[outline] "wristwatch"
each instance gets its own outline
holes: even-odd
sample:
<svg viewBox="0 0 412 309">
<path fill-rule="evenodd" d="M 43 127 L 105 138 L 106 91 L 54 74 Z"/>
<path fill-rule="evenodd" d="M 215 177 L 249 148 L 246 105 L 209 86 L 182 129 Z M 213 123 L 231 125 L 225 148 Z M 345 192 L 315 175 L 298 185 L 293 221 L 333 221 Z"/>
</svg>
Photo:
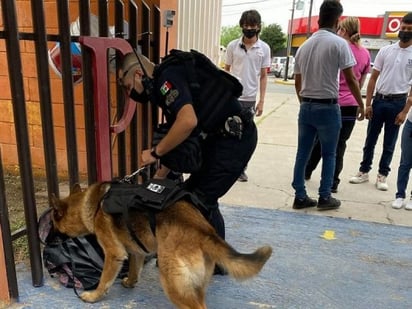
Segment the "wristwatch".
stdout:
<svg viewBox="0 0 412 309">
<path fill-rule="evenodd" d="M 160 157 L 156 152 L 156 147 L 152 147 L 151 152 L 150 151 L 151 156 L 152 156 L 157 159 L 160 159 Z"/>
</svg>

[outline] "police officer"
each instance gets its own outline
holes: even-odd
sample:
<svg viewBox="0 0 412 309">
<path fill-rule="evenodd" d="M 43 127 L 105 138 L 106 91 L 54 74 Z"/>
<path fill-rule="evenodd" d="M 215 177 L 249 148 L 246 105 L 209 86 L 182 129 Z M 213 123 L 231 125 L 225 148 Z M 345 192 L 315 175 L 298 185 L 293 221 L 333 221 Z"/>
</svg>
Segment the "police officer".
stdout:
<svg viewBox="0 0 412 309">
<path fill-rule="evenodd" d="M 143 150 L 142 155 L 142 165 L 150 165 L 165 156 L 191 136 L 202 133 L 202 126 L 205 120 L 197 115 L 203 115 L 202 110 L 210 110 L 211 106 L 199 106 L 194 102 L 186 72 L 187 68 L 183 65 L 174 65 L 162 70 L 160 74 L 153 74 L 155 67 L 145 56 L 130 53 L 124 56 L 121 69 L 119 73 L 119 82 L 125 89 L 128 95 L 137 102 L 143 103 L 150 102 L 161 108 L 170 127 L 167 133 L 154 148 Z M 188 191 L 195 193 L 202 202 L 207 210 L 204 214 L 209 223 L 214 227 L 220 237 L 225 238 L 225 232 L 224 221 L 218 207 L 218 199 L 226 193 L 236 181 L 254 152 L 257 142 L 257 130 L 252 118 L 248 119 L 241 117 L 241 134 L 234 135 L 219 133 L 229 123 L 224 121 L 216 124 L 215 133 L 206 135 L 202 142 L 202 163 L 199 169 L 191 173 L 189 178 L 185 181 L 184 186 Z M 241 107 L 236 97 L 232 96 L 229 101 L 212 108 L 221 108 L 223 113 L 227 113 L 233 116 L 241 116 Z M 163 166 L 156 172 L 155 177 L 162 178 L 167 174 L 168 169 Z M 217 104 L 214 102 L 207 102 L 203 104 Z M 228 112 L 227 108 L 233 109 Z"/>
</svg>

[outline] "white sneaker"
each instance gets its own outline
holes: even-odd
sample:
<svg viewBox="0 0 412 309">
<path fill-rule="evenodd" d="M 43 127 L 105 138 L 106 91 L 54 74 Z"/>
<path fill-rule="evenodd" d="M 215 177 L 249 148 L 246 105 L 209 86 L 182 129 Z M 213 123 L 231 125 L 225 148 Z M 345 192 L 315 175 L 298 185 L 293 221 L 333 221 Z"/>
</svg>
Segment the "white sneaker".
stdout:
<svg viewBox="0 0 412 309">
<path fill-rule="evenodd" d="M 382 191 L 386 191 L 388 190 L 388 186 L 386 182 L 386 176 L 379 174 L 378 174 L 376 182 L 376 187 L 377 189 Z"/>
<path fill-rule="evenodd" d="M 392 208 L 397 209 L 401 209 L 403 207 L 404 199 L 405 198 L 396 198 L 392 203 Z M 412 204 L 411 202 L 411 206 L 412 207 Z M 412 208 L 411 207 L 411 210 L 412 210 Z"/>
<path fill-rule="evenodd" d="M 407 203 L 405 206 L 405 209 L 408 210 L 412 210 L 412 196 L 411 198 Z"/>
<path fill-rule="evenodd" d="M 363 183 L 369 181 L 369 178 L 368 173 L 358 172 L 356 175 L 351 178 L 350 178 L 349 182 L 353 184 L 358 184 Z"/>
</svg>

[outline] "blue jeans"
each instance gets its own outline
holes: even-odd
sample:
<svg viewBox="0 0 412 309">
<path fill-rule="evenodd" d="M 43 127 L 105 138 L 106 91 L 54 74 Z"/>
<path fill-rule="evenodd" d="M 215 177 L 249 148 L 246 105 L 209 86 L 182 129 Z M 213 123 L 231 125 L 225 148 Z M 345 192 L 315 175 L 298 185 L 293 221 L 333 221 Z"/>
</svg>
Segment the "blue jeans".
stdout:
<svg viewBox="0 0 412 309">
<path fill-rule="evenodd" d="M 396 198 L 406 198 L 406 190 L 409 178 L 410 171 L 412 168 L 412 122 L 406 120 L 404 127 L 402 131 L 401 140 L 401 155 L 400 164 L 398 169 L 397 184 L 397 189 Z"/>
<path fill-rule="evenodd" d="M 400 126 L 395 124 L 395 118 L 404 107 L 406 99 L 398 100 L 390 100 L 374 99 L 372 107 L 373 111 L 373 115 L 371 120 L 368 121 L 367 134 L 363 151 L 363 159 L 360 165 L 359 172 L 367 173 L 371 170 L 375 147 L 383 126 L 384 128 L 383 149 L 379 164 L 379 168 L 378 171 L 380 175 L 388 176 L 393 155 L 397 139 Z"/>
<path fill-rule="evenodd" d="M 311 153 L 316 135 L 321 143 L 322 168 L 319 192 L 319 196 L 323 198 L 329 197 L 331 193 L 331 188 L 333 181 L 335 166 L 336 149 L 341 125 L 341 114 L 339 104 L 328 104 L 301 102 L 298 120 L 298 143 L 292 186 L 295 190 L 295 198 L 303 198 L 307 195 L 304 178 L 305 168 Z"/>
</svg>

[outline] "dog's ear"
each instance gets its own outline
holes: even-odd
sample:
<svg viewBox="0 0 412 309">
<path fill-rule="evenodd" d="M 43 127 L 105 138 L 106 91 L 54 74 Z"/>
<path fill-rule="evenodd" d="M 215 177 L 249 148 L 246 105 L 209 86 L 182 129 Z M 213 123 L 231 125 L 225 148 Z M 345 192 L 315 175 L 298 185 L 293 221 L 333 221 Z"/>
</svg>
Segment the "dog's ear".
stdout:
<svg viewBox="0 0 412 309">
<path fill-rule="evenodd" d="M 82 191 L 81 187 L 79 183 L 75 183 L 72 187 L 70 191 L 70 195 L 71 194 L 77 193 Z"/>
<path fill-rule="evenodd" d="M 51 198 L 51 207 L 53 210 L 52 215 L 53 213 L 53 218 L 57 221 L 58 221 L 64 216 L 67 206 L 64 202 L 57 198 L 54 193 L 52 193 Z"/>
</svg>

